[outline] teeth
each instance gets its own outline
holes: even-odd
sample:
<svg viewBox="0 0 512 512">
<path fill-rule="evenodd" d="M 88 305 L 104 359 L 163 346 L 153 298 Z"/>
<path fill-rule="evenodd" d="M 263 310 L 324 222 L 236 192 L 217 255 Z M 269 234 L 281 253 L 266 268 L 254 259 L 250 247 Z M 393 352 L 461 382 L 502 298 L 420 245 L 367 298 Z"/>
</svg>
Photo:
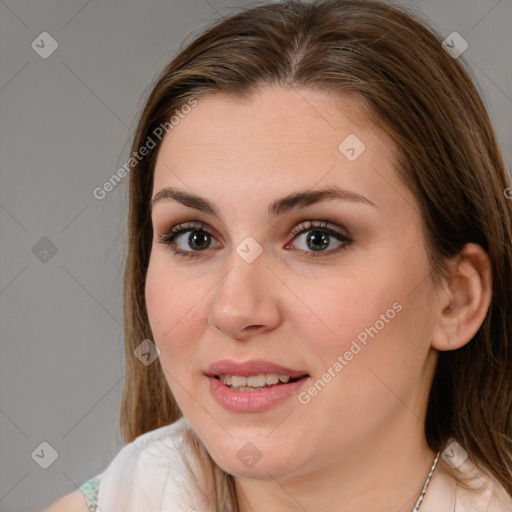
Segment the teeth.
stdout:
<svg viewBox="0 0 512 512">
<path fill-rule="evenodd" d="M 234 387 L 234 386 L 230 388 L 239 391 L 251 391 L 249 392 L 255 391 L 259 391 L 267 388 L 263 387 L 250 387 L 250 386 Z"/>
<path fill-rule="evenodd" d="M 249 376 L 231 375 L 226 375 L 222 374 L 218 376 L 220 380 L 227 385 L 239 388 L 243 387 L 256 388 L 264 387 L 266 385 L 274 385 L 281 381 L 282 383 L 286 383 L 290 381 L 291 377 L 288 375 L 273 373 L 269 373 L 265 374 L 261 374 Z"/>
<path fill-rule="evenodd" d="M 246 377 L 246 385 L 252 387 L 258 387 L 265 386 L 266 382 L 266 379 L 264 374 L 260 374 L 260 375 Z"/>
<path fill-rule="evenodd" d="M 245 376 L 241 376 L 233 375 L 231 378 L 231 385 L 237 387 L 241 386 L 245 386 L 247 383 L 247 379 Z"/>
<path fill-rule="evenodd" d="M 232 383 L 232 376 L 230 375 L 225 375 L 221 374 L 220 376 L 219 374 L 219 379 L 224 383 L 228 385 L 231 385 Z"/>
</svg>

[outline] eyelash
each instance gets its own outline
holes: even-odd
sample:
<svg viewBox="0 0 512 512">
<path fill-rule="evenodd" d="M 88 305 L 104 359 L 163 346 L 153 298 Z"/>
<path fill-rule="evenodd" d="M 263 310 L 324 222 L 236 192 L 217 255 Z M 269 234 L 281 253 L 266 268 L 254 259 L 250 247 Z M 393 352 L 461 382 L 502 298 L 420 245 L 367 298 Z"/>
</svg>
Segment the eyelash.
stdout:
<svg viewBox="0 0 512 512">
<path fill-rule="evenodd" d="M 315 252 L 300 250 L 298 251 L 306 254 L 310 258 L 314 259 L 328 256 L 343 250 L 353 243 L 353 240 L 344 235 L 340 232 L 326 227 L 329 221 L 307 221 L 302 223 L 292 230 L 289 236 L 294 236 L 294 240 L 299 235 L 311 231 L 315 231 L 322 232 L 334 237 L 339 241 L 344 243 L 340 247 L 326 251 L 321 251 Z M 203 232 L 213 237 L 214 235 L 207 229 L 203 223 L 183 223 L 176 226 L 167 232 L 158 235 L 158 243 L 169 246 L 175 255 L 191 259 L 202 257 L 200 253 L 205 251 L 184 251 L 176 248 L 175 239 L 180 235 L 186 232 L 191 231 Z"/>
</svg>

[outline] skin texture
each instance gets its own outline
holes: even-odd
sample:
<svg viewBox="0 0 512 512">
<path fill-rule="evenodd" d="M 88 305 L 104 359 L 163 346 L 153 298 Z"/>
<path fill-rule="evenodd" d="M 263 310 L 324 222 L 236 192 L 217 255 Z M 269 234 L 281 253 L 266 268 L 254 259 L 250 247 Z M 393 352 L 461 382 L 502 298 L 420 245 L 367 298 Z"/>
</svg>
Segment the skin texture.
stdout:
<svg viewBox="0 0 512 512">
<path fill-rule="evenodd" d="M 64 496 L 43 510 L 42 512 L 89 512 L 89 507 L 82 492 L 78 489 Z"/>
<path fill-rule="evenodd" d="M 219 94 L 199 98 L 198 105 L 165 136 L 156 164 L 153 195 L 167 185 L 203 196 L 217 205 L 223 220 L 169 200 L 157 203 L 152 210 L 154 237 L 146 284 L 146 300 L 150 323 L 166 379 L 181 409 L 218 465 L 234 475 L 241 512 L 269 510 L 305 510 L 383 511 L 412 509 L 436 454 L 426 445 L 423 430 L 428 395 L 439 350 L 453 350 L 467 343 L 482 324 L 490 299 L 490 269 L 485 251 L 471 243 L 451 264 L 456 276 L 437 292 L 432 285 L 417 201 L 399 179 L 395 169 L 396 148 L 386 134 L 362 115 L 355 98 L 308 89 L 286 89 L 264 86 L 249 101 Z M 243 361 L 258 358 L 309 372 L 311 386 L 348 350 L 361 332 L 374 325 L 396 302 L 402 307 L 367 343 L 320 392 L 304 405 L 294 395 L 269 410 L 255 413 L 238 413 L 225 410 L 212 397 L 203 370 L 222 357 Z M 337 200 L 314 204 L 274 218 L 266 212 L 269 202 L 302 189 L 316 190 L 333 184 L 360 193 L 376 205 Z M 200 222 L 213 234 L 209 246 L 201 252 L 187 242 L 190 232 L 179 235 L 178 248 L 200 255 L 196 260 L 178 256 L 156 238 L 182 222 Z M 331 235 L 323 256 L 314 259 L 305 254 L 319 254 L 306 238 L 314 229 L 292 236 L 291 230 L 307 220 L 325 221 L 353 241 L 338 252 L 326 253 L 344 245 Z M 237 246 L 249 235 L 264 249 L 261 255 L 250 265 L 236 253 Z M 349 134 L 355 134 L 366 147 L 355 161 L 348 160 L 337 147 Z M 236 454 L 249 441 L 262 453 L 259 462 L 248 468 Z"/>
</svg>

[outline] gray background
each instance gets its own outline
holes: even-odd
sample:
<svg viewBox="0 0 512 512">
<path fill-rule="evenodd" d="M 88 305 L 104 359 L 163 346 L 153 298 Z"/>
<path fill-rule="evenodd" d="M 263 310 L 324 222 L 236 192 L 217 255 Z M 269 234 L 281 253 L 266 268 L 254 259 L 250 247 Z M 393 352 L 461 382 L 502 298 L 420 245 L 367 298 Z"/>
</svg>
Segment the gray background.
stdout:
<svg viewBox="0 0 512 512">
<path fill-rule="evenodd" d="M 126 160 L 134 121 L 153 80 L 185 40 L 189 41 L 205 24 L 253 2 L 212 0 L 138 1 L 60 0 L 0 1 L 1 74 L 0 85 L 1 180 L 0 197 L 1 260 L 0 275 L 1 352 L 0 363 L 0 510 L 6 512 L 38 510 L 102 471 L 122 446 L 117 414 L 124 380 L 122 333 L 122 264 L 124 255 L 127 179 L 102 201 L 93 198 L 92 189 L 102 185 Z M 512 92 L 511 39 L 512 5 L 510 0 L 419 0 L 402 2 L 421 11 L 446 36 L 456 30 L 470 43 L 464 55 L 472 63 L 509 163 L 512 159 Z M 60 46 L 48 59 L 42 59 L 30 45 L 43 31 L 49 32 Z M 45 441 L 58 452 L 58 457 L 48 469 L 41 469 L 31 454 Z"/>
</svg>

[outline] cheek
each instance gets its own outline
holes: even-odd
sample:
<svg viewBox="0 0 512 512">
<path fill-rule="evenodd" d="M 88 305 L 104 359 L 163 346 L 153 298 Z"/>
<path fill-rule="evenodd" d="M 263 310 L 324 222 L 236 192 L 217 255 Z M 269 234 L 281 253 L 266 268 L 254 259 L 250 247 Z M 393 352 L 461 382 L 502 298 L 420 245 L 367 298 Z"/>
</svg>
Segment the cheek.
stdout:
<svg viewBox="0 0 512 512">
<path fill-rule="evenodd" d="M 325 347 L 326 351 L 341 353 L 349 348 L 352 341 L 358 337 L 364 342 L 366 330 L 378 322 L 379 331 L 388 326 L 381 319 L 381 314 L 389 323 L 396 317 L 396 307 L 392 306 L 399 299 L 400 295 L 395 285 L 381 276 L 390 274 L 371 271 L 367 268 L 360 272 L 349 275 L 340 275 L 338 279 L 321 280 L 321 290 L 315 283 L 316 288 L 303 292 L 307 297 L 306 305 L 310 312 L 302 321 L 306 339 L 312 339 L 317 347 Z"/>
<path fill-rule="evenodd" d="M 401 405 L 397 397 L 406 397 L 417 385 L 429 350 L 432 327 L 432 311 L 426 309 L 431 299 L 430 288 L 425 284 L 419 286 L 411 293 L 410 279 L 403 273 L 398 272 L 395 267 L 394 273 L 388 272 L 385 279 L 372 276 L 368 279 L 360 279 L 351 288 L 347 287 L 342 295 L 335 286 L 331 292 L 327 289 L 323 299 L 326 306 L 324 318 L 334 332 L 329 342 L 317 338 L 322 365 L 318 368 L 320 380 L 330 382 L 315 402 L 319 410 L 330 406 L 333 415 L 344 421 L 348 418 L 367 417 L 369 411 L 373 411 L 376 416 Z M 352 427 L 357 430 L 357 421 Z"/>
<path fill-rule="evenodd" d="M 149 263 L 146 279 L 145 288 L 145 299 L 148 317 L 153 335 L 158 341 L 165 332 L 171 329 L 173 317 L 176 311 L 176 304 L 172 302 L 175 294 L 171 293 L 172 285 L 170 287 L 168 278 L 158 260 L 152 256 Z"/>
<path fill-rule="evenodd" d="M 160 351 L 158 360 L 172 394 L 181 410 L 188 411 L 193 408 L 194 402 L 191 397 L 196 394 L 194 387 L 197 375 L 189 370 L 197 367 L 198 340 L 203 336 L 199 330 L 203 329 L 199 318 L 201 302 L 197 296 L 198 287 L 188 286 L 178 278 L 176 270 L 166 268 L 166 264 L 155 259 L 150 262 L 147 275 L 145 290 L 145 297 L 149 321 L 154 342 Z"/>
<path fill-rule="evenodd" d="M 199 315 L 201 291 L 197 287 L 187 286 L 186 282 L 179 278 L 176 269 L 169 268 L 161 258 L 156 257 L 150 260 L 146 279 L 145 292 L 145 298 L 149 322 L 155 343 L 161 351 L 160 358 L 163 364 L 175 371 L 184 365 L 190 358 L 198 339 L 200 339 L 198 332 L 200 326 Z"/>
<path fill-rule="evenodd" d="M 411 252 L 405 251 L 401 254 L 386 255 L 382 252 L 374 263 L 365 265 L 360 272 L 352 268 L 352 272 L 332 281 L 322 281 L 321 293 L 310 290 L 307 306 L 316 314 L 313 322 L 311 315 L 302 320 L 302 331 L 318 357 L 315 368 L 318 377 L 328 370 L 341 378 L 333 378 L 338 383 L 330 386 L 332 391 L 340 385 L 344 390 L 341 396 L 350 394 L 349 402 L 358 401 L 364 396 L 366 400 L 378 402 L 383 385 L 371 371 L 405 391 L 409 382 L 420 372 L 429 348 L 429 341 L 432 329 L 432 312 L 427 305 L 433 302 L 425 279 L 429 266 L 419 253 L 411 264 Z"/>
</svg>

